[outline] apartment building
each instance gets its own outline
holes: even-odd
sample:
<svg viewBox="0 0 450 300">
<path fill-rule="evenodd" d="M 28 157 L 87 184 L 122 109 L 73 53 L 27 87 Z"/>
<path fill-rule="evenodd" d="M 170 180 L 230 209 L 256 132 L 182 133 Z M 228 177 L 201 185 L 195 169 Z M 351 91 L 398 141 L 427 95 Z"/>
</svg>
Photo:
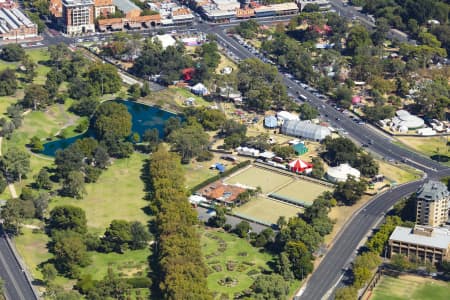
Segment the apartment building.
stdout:
<svg viewBox="0 0 450 300">
<path fill-rule="evenodd" d="M 446 223 L 448 219 L 450 194 L 446 185 L 441 182 L 429 180 L 431 181 L 425 183 L 417 193 L 416 212 L 416 223 L 420 225 L 432 226 L 433 227 L 440 226 Z"/>
<path fill-rule="evenodd" d="M 63 0 L 62 4 L 63 8 L 62 14 L 64 30 L 67 34 L 71 35 L 75 35 L 84 33 L 95 32 L 94 15 L 94 4 L 93 0 Z"/>
<path fill-rule="evenodd" d="M 449 228 L 440 227 L 438 228 L 417 225 L 413 228 L 397 226 L 389 238 L 389 249 L 390 257 L 395 254 L 399 254 L 404 255 L 409 258 L 413 258 L 434 263 L 440 263 L 443 261 L 449 261 L 450 249 L 450 232 Z"/>
<path fill-rule="evenodd" d="M 94 17 L 97 18 L 101 16 L 106 17 L 115 13 L 115 5 L 114 5 L 112 0 L 94 0 Z"/>
</svg>

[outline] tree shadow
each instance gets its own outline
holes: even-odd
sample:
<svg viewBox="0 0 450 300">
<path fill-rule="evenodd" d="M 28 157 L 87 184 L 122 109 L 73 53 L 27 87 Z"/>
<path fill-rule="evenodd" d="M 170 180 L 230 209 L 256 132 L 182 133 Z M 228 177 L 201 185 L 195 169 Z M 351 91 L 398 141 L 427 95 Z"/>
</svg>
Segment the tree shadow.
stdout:
<svg viewBox="0 0 450 300">
<path fill-rule="evenodd" d="M 445 155 L 441 154 L 438 154 L 430 156 L 431 159 L 438 162 L 445 163 L 450 161 L 450 156 Z"/>
</svg>

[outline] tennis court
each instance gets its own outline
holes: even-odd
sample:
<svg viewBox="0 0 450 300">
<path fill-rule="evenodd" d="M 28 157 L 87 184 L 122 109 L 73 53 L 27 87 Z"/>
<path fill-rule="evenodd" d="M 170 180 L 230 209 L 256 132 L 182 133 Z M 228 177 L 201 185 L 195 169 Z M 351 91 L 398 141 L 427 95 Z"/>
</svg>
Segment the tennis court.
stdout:
<svg viewBox="0 0 450 300">
<path fill-rule="evenodd" d="M 259 197 L 237 208 L 232 209 L 234 213 L 243 217 L 260 221 L 264 223 L 276 224 L 277 221 L 280 216 L 286 217 L 286 220 L 291 217 L 295 216 L 299 213 L 303 212 L 302 208 L 280 202 L 263 197 Z"/>
<path fill-rule="evenodd" d="M 291 201 L 299 204 L 307 206 L 311 205 L 316 198 L 321 194 L 326 191 L 332 191 L 332 188 L 321 184 L 306 180 L 300 179 L 294 179 L 292 182 L 275 191 L 270 195 L 276 198 L 287 201 Z"/>
<path fill-rule="evenodd" d="M 283 185 L 288 183 L 293 180 L 293 178 L 279 173 L 258 167 L 253 166 L 240 172 L 226 179 L 226 183 L 231 184 L 240 184 L 251 187 L 261 187 L 263 193 L 266 194 L 272 192 Z"/>
</svg>

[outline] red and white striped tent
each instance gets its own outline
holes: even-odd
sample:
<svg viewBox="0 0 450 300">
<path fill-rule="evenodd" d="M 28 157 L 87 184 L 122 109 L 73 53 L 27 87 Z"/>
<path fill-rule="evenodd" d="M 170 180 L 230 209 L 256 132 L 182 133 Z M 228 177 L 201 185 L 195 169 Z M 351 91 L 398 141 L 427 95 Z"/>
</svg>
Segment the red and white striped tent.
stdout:
<svg viewBox="0 0 450 300">
<path fill-rule="evenodd" d="M 289 168 L 292 172 L 299 173 L 308 173 L 312 171 L 312 169 L 313 165 L 300 159 L 298 159 L 289 163 Z"/>
</svg>

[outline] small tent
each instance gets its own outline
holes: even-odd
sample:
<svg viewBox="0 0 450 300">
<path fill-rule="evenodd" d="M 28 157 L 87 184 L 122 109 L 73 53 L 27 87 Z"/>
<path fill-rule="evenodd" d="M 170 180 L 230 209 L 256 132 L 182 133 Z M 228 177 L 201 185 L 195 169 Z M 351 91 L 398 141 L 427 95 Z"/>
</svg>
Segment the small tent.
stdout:
<svg viewBox="0 0 450 300">
<path fill-rule="evenodd" d="M 195 94 L 197 95 L 204 96 L 209 94 L 208 89 L 201 83 L 197 83 L 197 84 L 192 87 L 191 86 L 191 91 Z"/>
<path fill-rule="evenodd" d="M 296 155 L 302 155 L 308 152 L 308 148 L 306 147 L 304 143 L 300 142 L 301 143 L 298 143 L 294 145 L 293 146 L 294 151 L 298 154 Z"/>
<path fill-rule="evenodd" d="M 278 127 L 278 122 L 276 117 L 272 116 L 266 116 L 264 120 L 264 126 L 267 128 L 274 128 Z"/>
<path fill-rule="evenodd" d="M 299 173 L 310 173 L 312 170 L 313 165 L 312 164 L 299 159 L 298 159 L 289 163 L 289 168 L 292 172 Z"/>
</svg>

